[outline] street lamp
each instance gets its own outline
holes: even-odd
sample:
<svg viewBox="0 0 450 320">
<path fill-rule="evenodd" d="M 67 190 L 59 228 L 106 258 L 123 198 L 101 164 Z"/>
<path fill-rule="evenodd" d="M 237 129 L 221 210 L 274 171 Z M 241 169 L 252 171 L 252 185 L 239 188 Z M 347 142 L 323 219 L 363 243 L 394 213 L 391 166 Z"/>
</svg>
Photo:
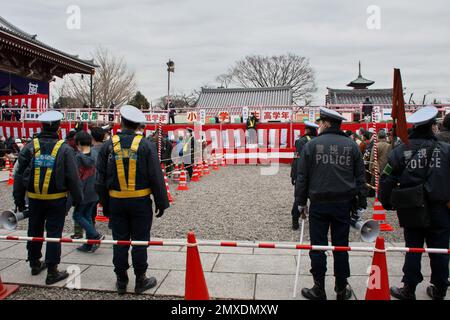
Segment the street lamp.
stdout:
<svg viewBox="0 0 450 320">
<path fill-rule="evenodd" d="M 168 87 L 167 98 L 169 104 L 170 96 L 170 74 L 171 72 L 174 73 L 175 65 L 173 61 L 169 59 L 169 60 L 166 64 L 168 68 L 167 67 L 168 77 Z"/>
</svg>

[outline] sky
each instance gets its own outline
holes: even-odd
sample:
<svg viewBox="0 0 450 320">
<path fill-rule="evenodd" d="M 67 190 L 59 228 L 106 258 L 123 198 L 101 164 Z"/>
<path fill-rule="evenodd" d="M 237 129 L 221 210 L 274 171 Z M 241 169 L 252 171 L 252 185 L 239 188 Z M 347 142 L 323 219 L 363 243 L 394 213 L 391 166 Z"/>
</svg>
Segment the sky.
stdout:
<svg viewBox="0 0 450 320">
<path fill-rule="evenodd" d="M 1 6 L 0 16 L 29 33 L 38 35 L 38 39 L 67 53 L 79 54 L 81 58 L 90 58 L 97 47 L 107 48 L 115 55 L 124 57 L 130 69 L 136 72 L 138 88 L 152 102 L 167 93 L 167 60 L 172 59 L 175 63 L 171 94 L 189 93 L 204 86 L 218 86 L 214 79 L 219 75 L 225 73 L 234 62 L 250 54 L 277 55 L 292 53 L 309 58 L 316 75 L 317 91 L 312 102 L 316 105 L 325 104 L 326 87 L 343 88 L 358 75 L 358 61 L 362 60 L 362 76 L 376 82 L 371 88 L 387 88 L 392 86 L 394 67 L 401 69 L 407 98 L 411 92 L 415 101 L 420 104 L 425 93 L 429 103 L 434 98 L 450 102 L 450 7 L 447 0 L 358 0 L 228 0 L 224 1 L 210 0 L 47 0 L 5 1 Z M 67 28 L 67 21 L 73 22 L 73 12 L 66 13 L 72 4 L 79 8 L 79 28 Z"/>
</svg>

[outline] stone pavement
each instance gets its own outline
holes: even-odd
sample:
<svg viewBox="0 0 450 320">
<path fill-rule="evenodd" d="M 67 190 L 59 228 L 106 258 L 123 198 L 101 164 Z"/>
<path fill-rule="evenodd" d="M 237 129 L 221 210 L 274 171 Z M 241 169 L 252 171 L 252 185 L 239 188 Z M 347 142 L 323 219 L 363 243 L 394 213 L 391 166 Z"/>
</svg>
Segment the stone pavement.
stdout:
<svg viewBox="0 0 450 320">
<path fill-rule="evenodd" d="M 233 248 L 219 247 L 200 247 L 201 259 L 209 292 L 212 298 L 225 299 L 292 299 L 292 295 L 298 251 L 286 249 Z M 114 291 L 115 277 L 112 264 L 112 246 L 104 245 L 93 254 L 78 252 L 75 244 L 62 244 L 62 269 L 67 267 L 69 271 L 79 267 L 80 273 L 80 290 Z M 161 296 L 184 296 L 184 284 L 186 257 L 186 247 L 149 247 L 149 274 L 158 278 L 158 285 L 153 289 L 146 292 L 146 294 Z M 3 282 L 42 286 L 45 279 L 45 272 L 38 276 L 31 276 L 26 258 L 26 244 L 10 241 L 0 241 L 0 274 Z M 350 260 L 352 277 L 348 280 L 355 293 L 355 299 L 364 300 L 369 267 L 371 263 L 371 252 L 350 252 Z M 390 285 L 400 285 L 404 253 L 387 253 Z M 313 281 L 309 271 L 310 262 L 306 252 L 302 252 L 299 288 L 312 286 Z M 430 276 L 429 256 L 424 253 L 422 267 L 425 280 L 417 289 L 417 299 L 428 299 L 425 292 Z M 326 283 L 328 298 L 335 299 L 333 288 L 334 284 L 333 277 L 329 276 Z M 333 262 L 332 255 L 328 253 L 328 275 L 333 275 Z M 25 231 L 10 232 L 5 230 L 0 230 L 0 234 L 8 234 L 22 236 L 26 235 Z M 130 269 L 130 284 L 128 288 L 131 293 L 134 287 L 134 277 Z M 351 246 L 367 246 L 370 244 L 354 242 Z M 387 246 L 403 246 L 403 243 L 386 243 Z M 59 287 L 66 287 L 66 281 L 53 285 Z M 303 300 L 300 291 L 296 299 Z"/>
<path fill-rule="evenodd" d="M 8 181 L 9 177 L 9 172 L 7 171 L 0 171 L 0 182 L 3 182 Z"/>
</svg>

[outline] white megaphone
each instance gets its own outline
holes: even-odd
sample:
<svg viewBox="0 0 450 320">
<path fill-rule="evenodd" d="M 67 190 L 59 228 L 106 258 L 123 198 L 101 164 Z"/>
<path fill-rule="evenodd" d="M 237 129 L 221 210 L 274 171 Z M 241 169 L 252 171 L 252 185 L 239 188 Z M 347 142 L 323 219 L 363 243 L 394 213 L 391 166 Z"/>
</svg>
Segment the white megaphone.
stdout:
<svg viewBox="0 0 450 320">
<path fill-rule="evenodd" d="M 29 217 L 29 211 L 27 207 L 23 212 L 4 211 L 1 215 L 0 218 L 0 226 L 4 229 L 11 230 L 15 230 L 19 221 L 26 219 Z"/>
<path fill-rule="evenodd" d="M 380 232 L 380 227 L 378 222 L 374 220 L 368 220 L 364 221 L 360 219 L 356 220 L 352 219 L 351 221 L 351 225 L 352 227 L 360 232 L 361 239 L 365 242 L 374 242 L 377 238 Z"/>
</svg>

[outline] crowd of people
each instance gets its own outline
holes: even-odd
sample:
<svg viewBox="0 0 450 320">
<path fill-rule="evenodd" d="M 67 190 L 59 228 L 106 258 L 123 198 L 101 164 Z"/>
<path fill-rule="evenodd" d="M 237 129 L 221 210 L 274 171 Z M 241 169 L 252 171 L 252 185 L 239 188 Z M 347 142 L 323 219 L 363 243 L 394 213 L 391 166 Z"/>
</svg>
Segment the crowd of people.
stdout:
<svg viewBox="0 0 450 320">
<path fill-rule="evenodd" d="M 9 103 L 2 101 L 0 105 L 0 120 L 7 121 L 21 121 L 22 117 L 22 111 L 27 109 L 28 108 L 25 104 L 21 106 L 17 104 L 13 106 Z"/>
<path fill-rule="evenodd" d="M 349 227 L 356 221 L 361 220 L 367 207 L 367 197 L 374 196 L 376 187 L 375 176 L 379 177 L 378 197 L 386 210 L 396 210 L 407 247 L 419 247 L 448 248 L 450 233 L 450 168 L 450 115 L 446 116 L 441 125 L 437 123 L 437 108 L 425 106 L 409 117 L 409 142 L 401 141 L 389 130 L 366 130 L 362 128 L 355 132 L 341 130 L 341 125 L 345 118 L 337 112 L 326 108 L 320 108 L 320 118 L 315 122 L 305 122 L 305 134 L 296 141 L 296 153 L 291 170 L 291 180 L 295 188 L 295 199 L 291 213 L 293 230 L 299 229 L 299 220 L 308 219 L 311 245 L 327 245 L 330 229 L 332 246 L 349 246 Z M 194 138 L 193 129 L 188 128 L 185 136 L 177 139 L 157 130 L 149 138 L 144 138 L 145 118 L 141 111 L 131 106 L 120 107 L 121 129 L 113 135 L 109 126 L 90 126 L 87 132 L 80 122 L 69 133 L 63 142 L 58 138 L 62 113 L 55 111 L 45 112 L 38 119 L 42 124 L 42 131 L 27 142 L 16 142 L 17 148 L 5 143 L 5 148 L 19 154 L 14 171 L 14 199 L 18 210 L 30 210 L 28 236 L 42 237 L 45 228 L 48 237 L 61 238 L 66 216 L 72 206 L 75 231 L 72 237 L 102 240 L 105 236 L 96 231 L 95 220 L 98 205 L 102 206 L 104 215 L 109 216 L 113 239 L 149 241 L 153 215 L 151 193 L 154 199 L 156 217 L 161 217 L 169 204 L 160 165 L 164 163 L 167 171 L 172 170 L 174 160 L 184 163 L 191 177 L 196 150 L 204 150 Z M 47 243 L 45 262 L 41 261 L 42 242 L 29 242 L 27 246 L 31 272 L 34 276 L 48 268 L 46 284 L 52 284 L 67 278 L 68 274 L 56 268 L 60 262 L 61 248 L 59 243 Z M 416 287 L 423 279 L 420 269 L 421 254 L 412 252 L 405 255 L 403 288 L 391 287 L 391 294 L 398 299 L 414 300 Z M 427 292 L 432 299 L 441 300 L 447 295 L 449 255 L 430 253 L 432 276 Z M 327 297 L 325 290 L 326 256 L 323 251 L 310 250 L 310 256 L 314 287 L 302 289 L 302 295 L 311 300 L 321 300 Z M 339 301 L 351 298 L 352 290 L 347 280 L 351 276 L 348 252 L 334 251 L 335 292 Z M 156 285 L 156 279 L 145 275 L 148 266 L 146 247 L 136 246 L 131 249 L 136 277 L 135 292 L 140 293 Z M 114 247 L 113 262 L 117 278 L 116 287 L 120 294 L 125 293 L 128 282 L 128 246 Z M 77 249 L 88 254 L 95 252 L 100 244 L 83 244 Z M 247 129 L 255 131 L 257 122 L 253 114 L 247 122 Z M 255 138 L 255 132 L 249 134 L 250 140 Z"/>
<path fill-rule="evenodd" d="M 121 128 L 117 134 L 112 135 L 108 127 L 90 127 L 90 133 L 83 129 L 83 125 L 78 124 L 70 131 L 65 140 L 59 139 L 60 123 L 63 115 L 57 111 L 51 111 L 41 114 L 37 120 L 42 123 L 42 131 L 34 136 L 30 142 L 20 151 L 14 175 L 13 198 L 18 211 L 29 210 L 28 235 L 34 237 L 42 237 L 45 229 L 47 237 L 60 238 L 64 227 L 65 217 L 73 206 L 73 218 L 80 228 L 79 233 L 85 232 L 87 239 L 100 240 L 106 238 L 95 229 L 95 219 L 98 205 L 102 206 L 104 215 L 109 217 L 113 238 L 117 240 L 149 240 L 153 214 L 151 193 L 155 204 L 156 217 L 161 217 L 169 204 L 155 144 L 149 139 L 145 139 L 139 129 L 145 118 L 141 111 L 131 106 L 124 106 L 120 109 L 121 117 Z M 30 241 L 27 245 L 31 274 L 36 275 L 47 269 L 46 284 L 51 284 L 64 280 L 69 276 L 67 272 L 58 270 L 61 258 L 61 245 L 57 243 L 47 243 L 45 261 L 41 261 L 42 243 Z M 148 267 L 146 246 L 134 247 L 131 251 L 134 270 L 136 277 L 135 293 L 142 293 L 156 285 L 156 278 L 145 276 Z M 120 294 L 125 293 L 128 282 L 128 256 L 129 246 L 114 246 L 113 261 L 117 278 L 116 287 Z M 101 241 L 94 244 L 85 244 L 77 248 L 80 252 L 92 253 L 97 250 Z"/>
</svg>

